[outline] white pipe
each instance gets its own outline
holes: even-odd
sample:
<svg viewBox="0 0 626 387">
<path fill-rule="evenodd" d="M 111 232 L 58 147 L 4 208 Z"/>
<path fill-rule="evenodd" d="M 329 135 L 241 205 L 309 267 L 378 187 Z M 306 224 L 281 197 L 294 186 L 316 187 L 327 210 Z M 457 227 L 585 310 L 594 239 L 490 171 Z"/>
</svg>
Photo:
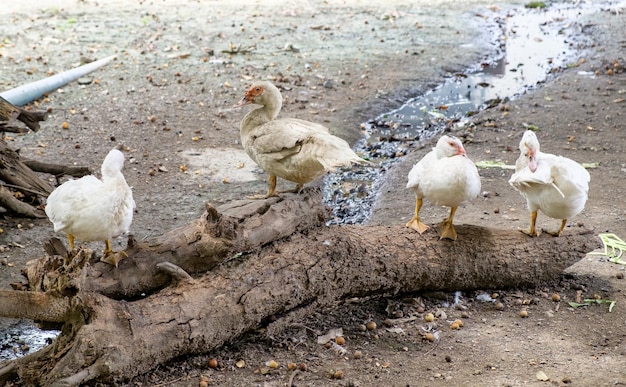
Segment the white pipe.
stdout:
<svg viewBox="0 0 626 387">
<path fill-rule="evenodd" d="M 105 65 L 117 56 L 110 56 L 46 78 L 0 93 L 0 96 L 12 104 L 18 106 L 22 106 L 31 102 L 39 98 L 45 94 L 49 93 L 71 82 L 92 72 Z"/>
</svg>

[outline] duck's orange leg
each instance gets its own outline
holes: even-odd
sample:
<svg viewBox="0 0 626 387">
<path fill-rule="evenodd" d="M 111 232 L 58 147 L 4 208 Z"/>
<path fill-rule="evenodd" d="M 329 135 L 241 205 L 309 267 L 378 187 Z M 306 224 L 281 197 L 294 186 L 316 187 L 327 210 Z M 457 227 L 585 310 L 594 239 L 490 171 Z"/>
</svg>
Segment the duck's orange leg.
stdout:
<svg viewBox="0 0 626 387">
<path fill-rule="evenodd" d="M 559 231 L 554 231 L 542 230 L 549 234 L 556 237 L 560 236 L 564 229 L 566 225 L 567 221 L 567 219 L 562 219 L 560 227 L 558 230 Z"/>
<path fill-rule="evenodd" d="M 453 225 L 453 220 L 457 207 L 451 207 L 450 214 L 448 218 L 441 224 L 440 235 L 440 239 L 444 239 L 444 238 L 453 240 L 457 240 L 457 233 Z"/>
<path fill-rule="evenodd" d="M 425 231 L 429 229 L 429 226 L 419 221 L 419 212 L 422 206 L 423 202 L 422 198 L 417 198 L 416 200 L 416 204 L 415 213 L 413 217 L 405 226 L 413 229 L 417 231 L 421 234 L 425 232 Z"/>
<path fill-rule="evenodd" d="M 276 189 L 277 182 L 277 178 L 276 175 L 269 175 L 268 180 L 268 191 L 266 195 L 257 195 L 247 196 L 248 199 L 266 199 L 274 196 L 278 196 Z"/>
<path fill-rule="evenodd" d="M 299 193 L 301 192 L 303 188 L 303 184 L 299 184 L 299 182 L 294 188 L 294 189 L 287 191 L 280 191 L 280 193 Z"/>
<path fill-rule="evenodd" d="M 539 236 L 539 234 L 536 229 L 536 227 L 537 211 L 533 211 L 532 213 L 531 211 L 531 218 L 530 227 L 527 229 L 520 229 L 522 232 L 532 237 Z"/>
</svg>

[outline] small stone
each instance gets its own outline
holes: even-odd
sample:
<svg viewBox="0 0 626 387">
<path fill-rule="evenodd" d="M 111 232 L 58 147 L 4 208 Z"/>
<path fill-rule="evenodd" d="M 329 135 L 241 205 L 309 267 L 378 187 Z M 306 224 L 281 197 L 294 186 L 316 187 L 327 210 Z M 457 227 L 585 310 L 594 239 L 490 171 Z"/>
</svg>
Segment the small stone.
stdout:
<svg viewBox="0 0 626 387">
<path fill-rule="evenodd" d="M 549 377 L 542 371 L 538 371 L 536 374 L 536 378 L 541 381 L 548 381 L 549 379 Z"/>
<path fill-rule="evenodd" d="M 87 77 L 82 77 L 78 79 L 77 82 L 80 85 L 88 85 L 92 83 L 93 82 L 93 78 Z"/>
</svg>

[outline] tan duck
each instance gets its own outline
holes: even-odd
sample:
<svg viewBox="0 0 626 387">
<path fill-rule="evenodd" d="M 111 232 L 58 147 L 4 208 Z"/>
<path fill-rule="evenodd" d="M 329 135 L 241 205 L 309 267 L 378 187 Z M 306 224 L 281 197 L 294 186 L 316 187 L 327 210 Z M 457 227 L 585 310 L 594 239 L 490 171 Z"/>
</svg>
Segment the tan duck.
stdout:
<svg viewBox="0 0 626 387">
<path fill-rule="evenodd" d="M 584 209 L 588 196 L 590 176 L 586 169 L 578 163 L 568 158 L 541 152 L 539 143 L 535 133 L 529 130 L 524 133 L 519 145 L 520 155 L 516 163 L 516 172 L 511 176 L 509 183 L 525 197 L 531 216 L 529 229 L 520 230 L 531 237 L 540 235 L 536 228 L 536 222 L 538 209 L 551 218 L 562 219 L 558 231 L 545 231 L 554 236 L 558 236 L 563 232 L 568 219 L 578 214 Z"/>
<path fill-rule="evenodd" d="M 48 197 L 45 212 L 54 226 L 54 232 L 65 232 L 69 240 L 70 249 L 73 250 L 75 239 L 86 242 L 91 241 L 105 241 L 106 248 L 101 261 L 117 266 L 120 260 L 126 257 L 125 252 L 113 252 L 110 243 L 112 238 L 128 232 L 132 221 L 135 204 L 131 189 L 128 185 L 121 171 L 124 163 L 124 154 L 117 149 L 113 149 L 106 156 L 101 167 L 101 180 L 92 175 L 85 176 L 79 179 L 67 181 L 55 189 Z"/>
<path fill-rule="evenodd" d="M 438 140 L 437 145 L 414 166 L 408 175 L 407 188 L 412 188 L 416 195 L 416 204 L 414 217 L 405 225 L 421 233 L 425 232 L 429 227 L 420 221 L 419 214 L 424 198 L 435 204 L 450 207 L 450 216 L 441 224 L 440 239 L 446 238 L 453 240 L 457 240 L 457 234 L 452 223 L 457 207 L 465 201 L 475 197 L 480 193 L 481 183 L 477 169 L 473 162 L 467 157 L 466 152 L 460 140 L 452 136 L 444 135 Z"/>
<path fill-rule="evenodd" d="M 241 122 L 240 129 L 241 142 L 245 151 L 269 176 L 269 189 L 265 197 L 277 196 L 276 185 L 277 176 L 297 184 L 293 192 L 299 192 L 306 183 L 310 182 L 339 167 L 349 166 L 354 163 L 365 164 L 370 163 L 359 157 L 350 147 L 346 141 L 329 133 L 329 129 L 319 124 L 295 118 L 286 118 L 276 119 L 282 106 L 282 96 L 277 87 L 266 81 L 257 81 L 248 89 L 236 107 L 252 104 L 260 105 L 260 107 L 248 112 Z"/>
</svg>

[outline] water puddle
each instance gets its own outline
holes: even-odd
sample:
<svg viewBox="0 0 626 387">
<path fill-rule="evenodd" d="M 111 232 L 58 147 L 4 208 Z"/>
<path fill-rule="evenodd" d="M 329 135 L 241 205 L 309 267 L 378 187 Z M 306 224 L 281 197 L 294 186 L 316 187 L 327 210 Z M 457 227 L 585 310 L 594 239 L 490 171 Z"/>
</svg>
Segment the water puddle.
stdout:
<svg viewBox="0 0 626 387">
<path fill-rule="evenodd" d="M 588 47 L 581 25 L 575 21 L 581 16 L 598 12 L 607 7 L 607 3 L 579 3 L 575 4 L 557 4 L 546 10 L 534 9 L 521 9 L 503 16 L 494 14 L 492 18 L 494 25 L 501 24 L 495 39 L 503 42 L 501 53 L 491 61 L 479 64 L 465 73 L 454 74 L 442 85 L 408 101 L 398 109 L 382 115 L 363 124 L 368 137 L 357 146 L 356 152 L 380 166 L 375 168 L 362 168 L 342 174 L 332 174 L 327 177 L 324 199 L 333 209 L 333 216 L 329 224 L 353 224 L 362 223 L 370 216 L 373 203 L 386 170 L 418 142 L 426 140 L 437 135 L 453 125 L 462 126 L 472 114 L 518 96 L 546 81 L 552 73 L 574 63 L 581 54 L 581 48 Z"/>
<path fill-rule="evenodd" d="M 56 330 L 40 330 L 32 321 L 26 320 L 3 319 L 0 323 L 0 352 L 0 361 L 21 357 L 33 353 L 50 344 L 57 337 L 60 332 Z"/>
</svg>

